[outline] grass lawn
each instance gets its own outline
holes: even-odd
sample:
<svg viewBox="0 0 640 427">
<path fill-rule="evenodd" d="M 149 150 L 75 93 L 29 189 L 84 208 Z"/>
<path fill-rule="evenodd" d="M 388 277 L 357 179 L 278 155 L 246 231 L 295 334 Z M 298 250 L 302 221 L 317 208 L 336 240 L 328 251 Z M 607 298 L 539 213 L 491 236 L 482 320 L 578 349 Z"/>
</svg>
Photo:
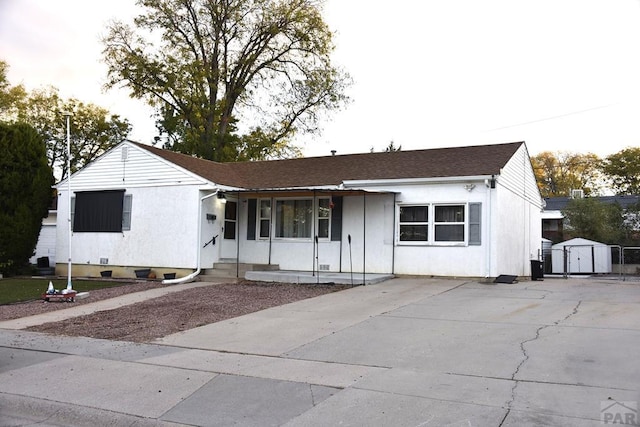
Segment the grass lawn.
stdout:
<svg viewBox="0 0 640 427">
<path fill-rule="evenodd" d="M 8 278 L 0 279 L 0 304 L 5 304 L 23 301 L 36 300 L 41 298 L 41 294 L 47 291 L 49 279 L 25 277 L 26 278 Z M 73 289 L 80 292 L 103 288 L 123 285 L 128 283 L 110 281 L 72 280 Z M 51 280 L 56 290 L 66 290 L 67 278 Z"/>
</svg>

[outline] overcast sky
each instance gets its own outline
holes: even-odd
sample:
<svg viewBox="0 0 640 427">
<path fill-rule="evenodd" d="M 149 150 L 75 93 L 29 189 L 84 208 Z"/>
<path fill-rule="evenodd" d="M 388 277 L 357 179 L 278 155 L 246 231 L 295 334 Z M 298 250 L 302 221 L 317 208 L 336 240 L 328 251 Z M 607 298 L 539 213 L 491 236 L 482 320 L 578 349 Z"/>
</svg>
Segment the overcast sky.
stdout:
<svg viewBox="0 0 640 427">
<path fill-rule="evenodd" d="M 323 135 L 298 140 L 307 156 L 328 155 L 333 148 L 340 154 L 381 150 L 392 141 L 404 150 L 525 140 L 532 156 L 542 151 L 592 152 L 602 157 L 630 146 L 640 146 L 640 0 L 347 0 L 328 0 L 324 10 L 326 22 L 336 32 L 334 60 L 351 74 L 355 83 L 348 93 L 354 100 L 347 108 L 331 115 L 324 125 Z M 49 84 L 59 87 L 62 95 L 98 104 L 129 119 L 135 127 L 130 138 L 147 144 L 156 134 L 148 107 L 128 98 L 126 91 L 101 92 L 107 69 L 102 65 L 99 38 L 109 18 L 131 19 L 134 13 L 133 0 L 112 0 L 105 2 L 74 0 L 0 0 L 0 57 L 8 62 L 10 83 L 23 83 L 30 89 Z"/>
</svg>

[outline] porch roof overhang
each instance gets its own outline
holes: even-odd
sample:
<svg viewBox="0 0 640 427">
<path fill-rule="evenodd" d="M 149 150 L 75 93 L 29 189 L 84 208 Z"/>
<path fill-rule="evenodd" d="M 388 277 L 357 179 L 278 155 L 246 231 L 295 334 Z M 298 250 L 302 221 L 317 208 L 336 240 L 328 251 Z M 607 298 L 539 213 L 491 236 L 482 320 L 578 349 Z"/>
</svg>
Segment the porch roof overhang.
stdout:
<svg viewBox="0 0 640 427">
<path fill-rule="evenodd" d="M 397 194 L 397 192 L 384 190 L 384 191 L 355 188 L 348 189 L 332 187 L 297 187 L 293 188 L 280 188 L 258 189 L 220 190 L 220 192 L 241 195 L 249 197 L 252 196 L 283 196 L 292 197 L 297 196 L 328 195 L 352 196 L 359 195 L 374 195 Z"/>
</svg>

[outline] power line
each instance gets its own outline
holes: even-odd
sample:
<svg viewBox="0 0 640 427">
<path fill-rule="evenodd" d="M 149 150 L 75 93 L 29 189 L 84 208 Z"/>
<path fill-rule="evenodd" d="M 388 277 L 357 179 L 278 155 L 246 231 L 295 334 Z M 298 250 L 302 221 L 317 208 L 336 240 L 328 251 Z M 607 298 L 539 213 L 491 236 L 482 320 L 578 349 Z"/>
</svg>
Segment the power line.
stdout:
<svg viewBox="0 0 640 427">
<path fill-rule="evenodd" d="M 577 111 L 572 112 L 558 115 L 521 123 L 509 125 L 492 129 L 486 130 L 483 132 L 489 132 L 501 130 L 516 127 L 522 126 L 535 123 L 561 118 L 573 115 L 581 114 L 587 112 L 599 109 L 607 108 L 618 104 L 610 104 L 599 106 Z"/>
</svg>

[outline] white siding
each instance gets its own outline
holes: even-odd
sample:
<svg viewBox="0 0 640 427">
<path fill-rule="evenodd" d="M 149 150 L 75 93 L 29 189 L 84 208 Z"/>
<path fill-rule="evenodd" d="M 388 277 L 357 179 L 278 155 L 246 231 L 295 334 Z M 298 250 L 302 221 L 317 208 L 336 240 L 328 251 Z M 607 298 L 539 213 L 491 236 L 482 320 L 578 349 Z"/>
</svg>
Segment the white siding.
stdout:
<svg viewBox="0 0 640 427">
<path fill-rule="evenodd" d="M 56 224 L 43 224 L 39 236 L 34 256 L 30 260 L 30 264 L 36 264 L 38 258 L 48 256 L 50 266 L 54 266 L 56 261 Z"/>
<path fill-rule="evenodd" d="M 508 190 L 518 197 L 522 198 L 542 210 L 542 199 L 537 184 L 529 156 L 524 143 L 520 148 L 507 163 L 501 171 L 499 178 L 499 183 L 503 188 Z"/>
<path fill-rule="evenodd" d="M 72 233 L 72 264 L 99 265 L 101 259 L 107 259 L 107 265 L 115 266 L 148 267 L 197 268 L 197 226 L 201 193 L 200 188 L 204 186 L 213 187 L 212 183 L 125 141 L 71 177 L 72 192 L 122 189 L 132 197 L 131 229 L 118 233 Z M 57 253 L 66 260 L 68 255 L 68 214 L 67 181 L 58 184 L 59 201 L 56 240 Z M 208 224 L 203 220 L 202 232 L 203 239 L 211 239 Z M 210 248 L 202 254 L 210 264 L 218 254 L 213 254 Z M 123 147 L 127 150 L 126 161 L 122 153 Z"/>
<path fill-rule="evenodd" d="M 502 170 L 497 182 L 496 217 L 494 233 L 495 251 L 496 257 L 492 269 L 492 276 L 503 274 L 526 276 L 530 275 L 530 261 L 538 258 L 542 243 L 541 218 L 542 202 L 526 147 L 523 145 L 514 155 Z"/>
<path fill-rule="evenodd" d="M 204 179 L 156 156 L 149 152 L 127 142 L 124 142 L 117 147 L 111 150 L 71 177 L 72 191 L 79 191 L 141 187 L 155 187 L 177 185 L 202 185 L 208 183 Z M 57 187 L 66 188 L 66 180 Z M 126 160 L 123 160 L 123 150 L 127 151 Z"/>
<path fill-rule="evenodd" d="M 107 265 L 122 266 L 135 266 L 189 268 L 196 268 L 197 223 L 199 198 L 199 190 L 194 187 L 170 187 L 128 188 L 126 193 L 132 195 L 132 207 L 131 230 L 118 233 L 73 232 L 72 237 L 72 264 L 99 265 L 101 257 L 108 259 Z M 58 208 L 57 253 L 66 255 L 68 251 L 67 207 L 66 203 L 61 203 Z M 61 199 L 66 200 L 66 191 L 61 191 Z"/>
</svg>

